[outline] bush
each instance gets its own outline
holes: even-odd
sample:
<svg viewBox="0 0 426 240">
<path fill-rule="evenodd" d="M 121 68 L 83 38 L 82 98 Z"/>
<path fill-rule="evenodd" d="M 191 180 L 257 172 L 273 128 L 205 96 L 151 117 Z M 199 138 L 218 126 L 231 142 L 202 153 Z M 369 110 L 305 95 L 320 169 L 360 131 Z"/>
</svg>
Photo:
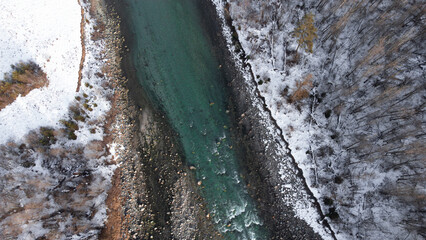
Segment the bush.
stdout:
<svg viewBox="0 0 426 240">
<path fill-rule="evenodd" d="M 331 198 L 327 197 L 325 197 L 324 200 L 324 204 L 328 206 L 334 205 L 333 204 L 333 200 Z"/>
<path fill-rule="evenodd" d="M 41 68 L 34 62 L 30 60 L 31 61 L 25 62 L 23 62 L 21 61 L 15 65 L 13 63 L 11 66 L 13 72 L 17 72 L 19 74 L 24 74 L 25 72 L 38 73 L 41 71 Z"/>
<path fill-rule="evenodd" d="M 94 111 L 93 110 L 89 104 L 85 103 L 84 102 L 83 106 L 86 110 L 90 111 Z"/>
<path fill-rule="evenodd" d="M 84 122 L 85 121 L 85 117 L 84 117 L 80 115 L 75 115 L 74 118 L 74 120 Z"/>
<path fill-rule="evenodd" d="M 339 214 L 337 213 L 335 208 L 333 207 L 331 208 L 329 208 L 329 213 L 325 216 L 328 216 L 330 219 L 335 220 L 339 218 Z"/>
<path fill-rule="evenodd" d="M 54 134 L 54 130 L 53 128 L 41 127 L 39 130 L 39 131 L 42 136 L 39 141 L 42 145 L 48 145 L 56 143 L 56 139 Z"/>
<path fill-rule="evenodd" d="M 343 178 L 339 176 L 336 176 L 334 179 L 334 183 L 339 184 L 343 183 Z"/>
<path fill-rule="evenodd" d="M 329 109 L 325 111 L 324 114 L 325 117 L 328 118 L 331 116 L 332 111 Z"/>
<path fill-rule="evenodd" d="M 78 125 L 74 122 L 75 121 L 69 120 L 70 121 L 65 120 L 60 120 L 60 124 L 61 123 L 68 129 L 66 130 L 75 131 L 79 129 Z"/>
<path fill-rule="evenodd" d="M 26 161 L 21 164 L 24 168 L 28 168 L 32 167 L 36 165 L 34 162 Z"/>
<path fill-rule="evenodd" d="M 290 97 L 290 102 L 296 102 L 306 98 L 309 97 L 310 90 L 311 90 L 313 86 L 312 81 L 313 76 L 312 74 L 308 74 L 304 79 L 302 82 L 296 82 L 296 89 Z"/>
<path fill-rule="evenodd" d="M 68 134 L 68 139 L 72 140 L 76 140 L 77 138 L 77 136 L 76 136 L 74 131 L 70 131 Z"/>
</svg>

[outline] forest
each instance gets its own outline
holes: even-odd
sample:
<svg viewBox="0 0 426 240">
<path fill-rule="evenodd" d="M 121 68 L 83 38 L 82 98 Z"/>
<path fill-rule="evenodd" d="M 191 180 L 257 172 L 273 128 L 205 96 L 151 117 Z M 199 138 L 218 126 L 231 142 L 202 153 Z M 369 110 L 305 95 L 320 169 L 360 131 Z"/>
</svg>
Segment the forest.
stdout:
<svg viewBox="0 0 426 240">
<path fill-rule="evenodd" d="M 228 0 L 227 7 L 248 62 L 251 66 L 261 93 L 283 132 L 291 150 L 309 185 L 338 238 L 357 239 L 423 239 L 426 235 L 424 228 L 425 216 L 425 113 L 425 6 L 423 1 L 356 0 L 316 1 L 309 0 L 295 1 L 269 0 L 265 1 L 243 0 Z"/>
</svg>

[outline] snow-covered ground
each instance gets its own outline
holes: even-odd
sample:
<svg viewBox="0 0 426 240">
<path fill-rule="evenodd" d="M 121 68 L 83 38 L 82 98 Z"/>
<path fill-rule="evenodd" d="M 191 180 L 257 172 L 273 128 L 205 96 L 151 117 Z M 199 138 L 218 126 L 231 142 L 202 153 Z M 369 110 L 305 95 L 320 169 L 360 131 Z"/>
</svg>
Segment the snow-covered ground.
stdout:
<svg viewBox="0 0 426 240">
<path fill-rule="evenodd" d="M 106 218 L 106 208 L 105 201 L 115 166 L 103 140 L 107 113 L 110 109 L 110 103 L 108 99 L 113 93 L 108 84 L 109 79 L 103 69 L 107 61 L 104 39 L 94 41 L 91 36 L 97 23 L 89 14 L 90 7 L 86 3 L 73 0 L 41 0 L 36 2 L 28 0 L 0 1 L 0 72 L 10 72 L 10 65 L 22 61 L 32 60 L 39 65 L 46 74 L 49 81 L 49 87 L 34 90 L 24 97 L 18 97 L 15 102 L 0 111 L 0 239 L 92 239 L 97 236 Z M 82 18 L 81 5 L 84 9 L 84 34 L 85 52 L 80 91 L 76 92 L 79 68 L 82 55 L 82 47 L 80 30 Z M 64 125 L 64 121 L 75 124 L 75 139 L 69 136 L 71 130 Z"/>
<path fill-rule="evenodd" d="M 82 50 L 80 38 L 81 9 L 77 1 L 70 0 L 58 2 L 57 0 L 41 0 L 36 2 L 28 0 L 18 0 L 14 1 L 0 1 L 0 76 L 11 70 L 10 65 L 22 61 L 32 60 L 39 65 L 46 74 L 49 81 L 48 87 L 33 90 L 26 97 L 19 97 L 11 104 L 0 111 L 0 145 L 9 140 L 18 140 L 31 130 L 43 126 L 57 126 L 59 122 L 68 112 L 68 107 L 75 96 L 75 91 L 77 87 L 78 73 Z"/>
</svg>

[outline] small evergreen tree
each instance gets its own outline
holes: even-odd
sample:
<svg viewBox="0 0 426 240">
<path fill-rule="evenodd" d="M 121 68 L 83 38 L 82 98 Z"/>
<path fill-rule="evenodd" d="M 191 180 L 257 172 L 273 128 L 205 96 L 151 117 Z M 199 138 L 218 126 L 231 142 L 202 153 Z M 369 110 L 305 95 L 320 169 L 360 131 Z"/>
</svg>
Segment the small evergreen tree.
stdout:
<svg viewBox="0 0 426 240">
<path fill-rule="evenodd" d="M 317 36 L 316 31 L 317 33 L 317 29 L 314 25 L 314 16 L 312 13 L 308 13 L 303 17 L 301 21 L 296 28 L 293 33 L 294 37 L 298 38 L 298 45 L 296 51 L 298 50 L 301 45 L 305 50 L 306 51 L 312 53 L 313 43 L 314 40 Z"/>
</svg>

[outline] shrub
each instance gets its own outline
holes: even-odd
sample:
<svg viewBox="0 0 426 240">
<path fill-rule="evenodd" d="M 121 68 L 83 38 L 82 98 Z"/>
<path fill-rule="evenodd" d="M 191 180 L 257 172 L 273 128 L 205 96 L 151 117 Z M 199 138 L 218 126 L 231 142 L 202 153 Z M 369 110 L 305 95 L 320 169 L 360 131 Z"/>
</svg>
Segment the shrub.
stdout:
<svg viewBox="0 0 426 240">
<path fill-rule="evenodd" d="M 309 97 L 309 93 L 313 86 L 312 81 L 313 76 L 312 74 L 308 74 L 304 79 L 302 82 L 296 82 L 296 89 L 290 97 L 290 102 L 296 102 L 306 98 Z"/>
<path fill-rule="evenodd" d="M 71 140 L 76 140 L 77 138 L 77 136 L 76 136 L 74 131 L 70 131 L 68 134 L 68 138 Z"/>
<path fill-rule="evenodd" d="M 325 215 L 328 216 L 330 219 L 335 220 L 339 218 L 339 214 L 337 213 L 335 208 L 334 207 L 330 208 L 329 209 L 329 213 Z"/>
<path fill-rule="evenodd" d="M 89 104 L 85 103 L 84 102 L 83 107 L 89 111 L 93 111 L 93 110 Z"/>
<path fill-rule="evenodd" d="M 84 117 L 80 115 L 75 115 L 74 118 L 74 120 L 84 122 L 85 121 L 85 117 Z"/>
<path fill-rule="evenodd" d="M 339 176 L 336 176 L 334 179 L 334 183 L 339 184 L 343 183 L 343 178 Z"/>
<path fill-rule="evenodd" d="M 11 88 L 12 84 L 12 83 L 4 81 L 5 82 L 0 82 L 0 94 L 4 94 L 5 93 Z"/>
<path fill-rule="evenodd" d="M 331 198 L 325 197 L 324 200 L 324 204 L 329 206 L 333 205 L 333 200 Z"/>
<path fill-rule="evenodd" d="M 70 121 L 65 120 L 60 120 L 60 124 L 61 123 L 68 129 L 66 130 L 75 131 L 79 129 L 78 125 L 74 122 L 75 121 L 69 120 Z"/>
<path fill-rule="evenodd" d="M 24 168 L 28 168 L 32 167 L 36 165 L 34 162 L 26 161 L 22 163 L 22 165 Z"/>
<path fill-rule="evenodd" d="M 54 133 L 54 129 L 45 127 L 41 127 L 39 130 L 39 131 L 42 136 L 39 141 L 42 145 L 48 145 L 53 144 L 57 141 L 56 140 Z"/>
</svg>

